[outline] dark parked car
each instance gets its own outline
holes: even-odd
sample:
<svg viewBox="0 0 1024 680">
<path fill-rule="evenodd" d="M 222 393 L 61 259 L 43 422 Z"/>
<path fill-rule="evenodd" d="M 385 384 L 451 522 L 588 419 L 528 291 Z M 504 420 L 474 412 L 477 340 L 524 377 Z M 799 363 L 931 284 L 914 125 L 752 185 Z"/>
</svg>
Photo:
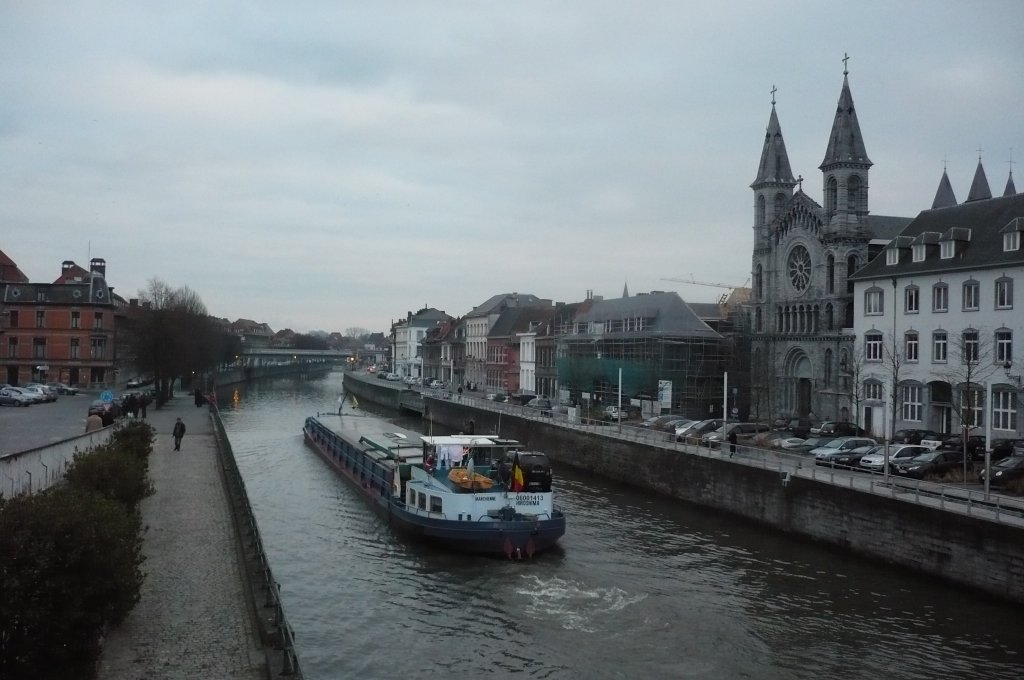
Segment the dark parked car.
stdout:
<svg viewBox="0 0 1024 680">
<path fill-rule="evenodd" d="M 552 415 L 552 404 L 549 398 L 541 397 L 537 397 L 530 400 L 526 405 L 527 408 L 538 410 L 541 415 Z"/>
<path fill-rule="evenodd" d="M 893 442 L 903 444 L 921 444 L 922 440 L 941 440 L 942 436 L 938 433 L 930 430 L 920 429 L 902 429 L 896 431 L 894 434 Z"/>
<path fill-rule="evenodd" d="M 788 421 L 785 429 L 793 433 L 794 436 L 807 439 L 806 438 L 810 436 L 811 428 L 818 427 L 822 424 L 818 421 L 806 418 L 793 418 Z M 848 436 L 846 435 L 838 435 L 841 436 Z"/>
<path fill-rule="evenodd" d="M 822 436 L 840 437 L 847 436 L 864 436 L 865 432 L 862 428 L 850 422 L 844 421 L 825 421 L 821 426 L 819 434 Z"/>
<path fill-rule="evenodd" d="M 707 419 L 689 427 L 687 430 L 677 437 L 677 441 L 684 441 L 693 444 L 699 443 L 703 435 L 717 429 L 723 425 L 722 419 Z"/>
<path fill-rule="evenodd" d="M 973 460 L 983 460 L 986 442 L 985 437 L 980 435 L 969 435 L 966 444 L 966 452 Z M 964 441 L 962 435 L 954 435 L 944 440 L 938 448 L 942 450 L 949 450 L 964 451 Z"/>
<path fill-rule="evenodd" d="M 1001 460 L 990 467 L 992 475 L 990 485 L 994 487 L 1004 485 L 1014 480 L 1024 478 L 1024 456 L 1016 455 Z M 986 470 L 982 469 L 979 474 L 979 482 L 984 483 Z"/>
<path fill-rule="evenodd" d="M 802 445 L 788 449 L 790 452 L 797 453 L 807 453 L 814 449 L 824 445 L 836 437 L 830 436 L 824 436 L 820 437 L 814 437 L 806 439 Z"/>
<path fill-rule="evenodd" d="M 961 468 L 963 463 L 962 454 L 956 451 L 948 450 L 938 450 L 918 455 L 908 460 L 898 462 L 894 467 L 895 474 L 918 479 L 923 479 L 927 477 L 942 475 L 951 470 Z"/>
</svg>

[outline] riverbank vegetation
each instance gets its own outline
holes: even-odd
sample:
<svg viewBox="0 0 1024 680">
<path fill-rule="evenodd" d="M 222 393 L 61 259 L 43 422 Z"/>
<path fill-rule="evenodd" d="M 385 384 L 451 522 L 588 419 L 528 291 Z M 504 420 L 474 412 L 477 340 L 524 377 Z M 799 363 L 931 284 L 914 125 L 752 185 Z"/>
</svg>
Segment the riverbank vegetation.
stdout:
<svg viewBox="0 0 1024 680">
<path fill-rule="evenodd" d="M 142 547 L 144 527 L 140 524 L 139 503 L 154 491 L 148 477 L 148 461 L 154 438 L 154 431 L 145 421 L 134 421 L 116 429 L 109 443 L 75 456 L 64 483 L 35 494 L 0 500 L 0 582 L 3 586 L 0 601 L 0 677 L 7 679 L 94 678 L 104 630 L 123 621 L 138 601 L 144 577 Z"/>
</svg>

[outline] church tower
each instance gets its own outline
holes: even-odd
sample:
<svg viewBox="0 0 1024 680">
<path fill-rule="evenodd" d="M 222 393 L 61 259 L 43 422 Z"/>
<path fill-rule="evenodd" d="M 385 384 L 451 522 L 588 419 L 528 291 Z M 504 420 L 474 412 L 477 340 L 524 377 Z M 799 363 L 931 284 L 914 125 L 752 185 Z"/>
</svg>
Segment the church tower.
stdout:
<svg viewBox="0 0 1024 680">
<path fill-rule="evenodd" d="M 755 237 L 755 249 L 768 247 L 770 239 L 769 226 L 775 218 L 781 214 L 792 197 L 797 181 L 794 179 L 775 107 L 775 99 L 774 95 L 777 90 L 773 86 L 772 93 L 772 107 L 756 178 L 750 186 L 755 193 L 755 217 L 754 221 Z"/>
<path fill-rule="evenodd" d="M 823 174 L 823 220 L 826 230 L 833 233 L 848 235 L 861 234 L 867 230 L 867 219 L 869 211 L 868 194 L 869 185 L 868 178 L 869 169 L 873 165 L 867 155 L 848 81 L 848 71 L 844 66 L 844 79 L 830 136 L 824 159 L 819 167 Z"/>
</svg>

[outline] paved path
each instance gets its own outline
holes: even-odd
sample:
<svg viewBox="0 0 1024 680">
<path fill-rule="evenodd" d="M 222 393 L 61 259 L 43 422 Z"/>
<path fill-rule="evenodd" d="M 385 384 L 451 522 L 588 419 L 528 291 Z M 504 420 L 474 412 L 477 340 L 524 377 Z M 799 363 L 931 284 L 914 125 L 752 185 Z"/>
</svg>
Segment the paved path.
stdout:
<svg viewBox="0 0 1024 680">
<path fill-rule="evenodd" d="M 149 469 L 156 493 L 141 504 L 143 523 L 149 527 L 143 544 L 145 577 L 140 601 L 124 623 L 107 636 L 98 674 L 99 680 L 266 679 L 267 675 L 258 633 L 250 612 L 248 595 L 237 549 L 237 539 L 217 460 L 213 426 L 206 407 L 196 408 L 188 396 L 178 396 L 161 410 L 149 409 L 149 419 L 157 434 Z M 188 428 L 179 453 L 173 450 L 172 426 L 179 415 Z"/>
</svg>

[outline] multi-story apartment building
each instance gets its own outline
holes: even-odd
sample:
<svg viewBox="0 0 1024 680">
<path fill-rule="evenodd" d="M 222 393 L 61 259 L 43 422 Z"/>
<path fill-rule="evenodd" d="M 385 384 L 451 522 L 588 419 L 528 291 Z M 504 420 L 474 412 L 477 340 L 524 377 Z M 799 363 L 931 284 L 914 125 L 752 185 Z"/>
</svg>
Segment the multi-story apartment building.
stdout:
<svg viewBox="0 0 1024 680">
<path fill-rule="evenodd" d="M 392 371 L 403 377 L 423 378 L 423 370 L 422 343 L 428 331 L 443 322 L 450 321 L 451 317 L 440 310 L 425 307 L 415 312 L 408 312 L 406 319 L 393 323 L 391 331 L 391 338 L 393 350 L 392 361 Z"/>
<path fill-rule="evenodd" d="M 532 294 L 514 293 L 496 294 L 466 314 L 463 320 L 465 324 L 465 350 L 464 354 L 465 370 L 465 381 L 475 386 L 485 384 L 487 375 L 487 356 L 488 334 L 502 312 L 507 308 L 525 306 L 538 306 L 544 304 L 550 305 L 550 300 L 543 300 Z"/>
<path fill-rule="evenodd" d="M 93 258 L 88 272 L 71 261 L 63 262 L 61 276 L 52 283 L 30 283 L 24 275 L 17 277 L 5 273 L 2 302 L 3 317 L 0 321 L 0 356 L 4 369 L 1 382 L 20 384 L 31 382 L 59 381 L 83 387 L 106 386 L 115 382 L 116 317 L 125 302 L 114 295 L 113 290 L 106 282 L 106 264 L 102 258 Z"/>
<path fill-rule="evenodd" d="M 944 432 L 959 432 L 965 427 L 991 428 L 993 438 L 1021 436 L 1021 375 L 1024 371 L 1020 348 L 1024 332 L 1024 315 L 1014 289 L 1024 282 L 1024 195 L 1016 194 L 1011 175 L 1003 197 L 992 198 L 980 160 L 966 203 L 957 205 L 945 171 L 932 209 L 921 212 L 880 254 L 854 276 L 856 359 L 852 369 L 851 399 L 859 403 L 858 415 L 862 425 L 877 436 L 889 436 L 899 428 L 921 428 Z"/>
</svg>

